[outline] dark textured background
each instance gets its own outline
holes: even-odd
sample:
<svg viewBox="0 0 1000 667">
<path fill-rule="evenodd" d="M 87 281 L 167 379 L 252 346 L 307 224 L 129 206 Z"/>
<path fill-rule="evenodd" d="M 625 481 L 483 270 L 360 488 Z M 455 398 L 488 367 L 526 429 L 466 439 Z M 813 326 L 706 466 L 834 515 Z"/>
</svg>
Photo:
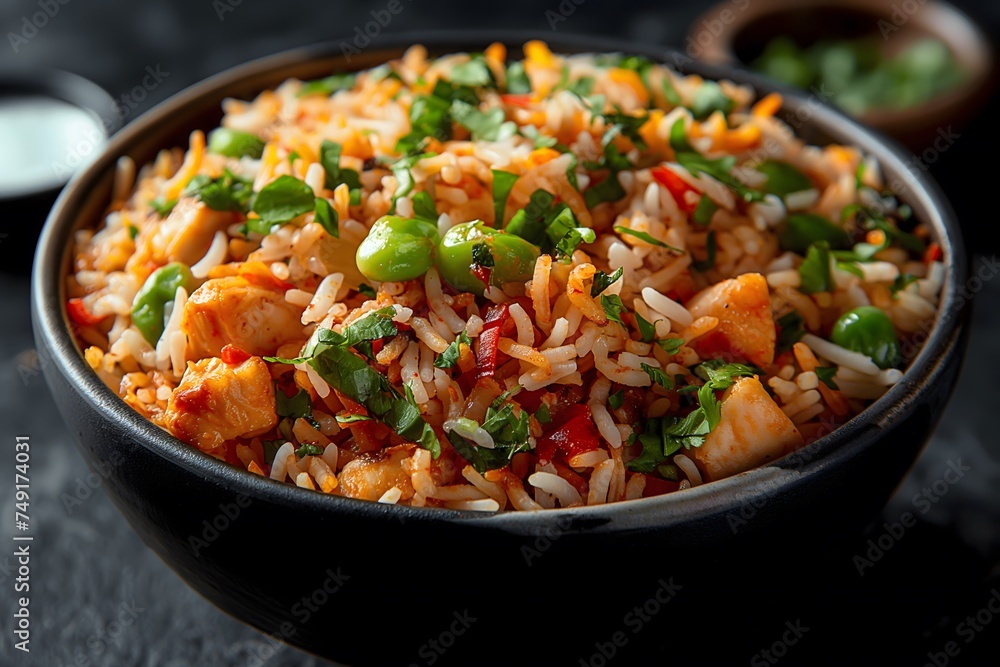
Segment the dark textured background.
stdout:
<svg viewBox="0 0 1000 667">
<path fill-rule="evenodd" d="M 0 540 L 0 665 L 68 666 L 319 665 L 329 664 L 281 645 L 219 612 L 192 591 L 145 548 L 100 490 L 87 488 L 88 471 L 52 404 L 32 354 L 26 277 L 0 275 Z M 907 510 L 919 519 L 862 578 L 850 561 L 814 572 L 783 599 L 761 597 L 760 615 L 741 628 L 719 628 L 719 645 L 706 648 L 706 657 L 725 653 L 724 664 L 745 664 L 780 636 L 785 622 L 803 618 L 810 630 L 781 663 L 823 664 L 870 663 L 877 654 L 897 657 L 887 664 L 922 665 L 949 640 L 958 641 L 963 664 L 1000 664 L 1000 616 L 970 639 L 956 634 L 956 624 L 981 610 L 1000 587 L 1000 447 L 995 429 L 997 396 L 993 380 L 1000 365 L 1000 286 L 994 279 L 977 297 L 974 331 L 961 383 L 932 441 L 883 514 L 883 521 L 897 522 Z M 5 34 L 20 27 L 23 16 L 37 11 L 36 0 L 4 0 L 0 7 L 0 68 L 58 67 L 89 77 L 118 98 L 140 83 L 149 65 L 169 74 L 125 120 L 200 79 L 248 59 L 304 44 L 348 35 L 386 2 L 328 2 L 244 0 L 221 20 L 210 2 L 150 0 L 141 3 L 71 0 L 15 56 Z M 976 268 L 996 253 L 995 170 L 985 160 L 996 158 L 996 98 L 932 168 L 963 220 Z M 626 3 L 585 0 L 558 28 L 558 32 L 593 34 L 681 46 L 688 26 L 708 4 L 693 2 Z M 13 496 L 13 437 L 24 434 L 32 436 L 32 518 L 36 555 L 32 564 L 33 641 L 30 657 L 11 648 Z M 456 3 L 402 0 L 405 10 L 393 19 L 386 31 L 450 28 L 550 29 L 544 10 L 559 8 L 559 2 Z M 950 461 L 972 468 L 924 513 L 913 496 L 942 477 Z M 1000 2 L 957 3 L 980 20 L 992 37 L 1000 35 Z M 637 654 L 623 661 L 664 663 L 671 639 L 668 621 L 659 621 L 656 651 L 645 661 Z M 883 532 L 881 521 L 856 540 L 859 555 Z M 5 259 L 31 254 L 32 247 L 0 243 Z M 32 220 L 13 220 L 0 209 L 0 230 L 37 223 Z"/>
</svg>

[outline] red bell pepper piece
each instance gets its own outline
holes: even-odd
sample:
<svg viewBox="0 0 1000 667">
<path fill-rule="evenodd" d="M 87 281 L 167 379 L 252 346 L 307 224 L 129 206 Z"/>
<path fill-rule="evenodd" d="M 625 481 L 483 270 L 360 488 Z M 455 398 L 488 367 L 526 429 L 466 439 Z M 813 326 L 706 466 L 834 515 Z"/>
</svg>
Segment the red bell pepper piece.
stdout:
<svg viewBox="0 0 1000 667">
<path fill-rule="evenodd" d="M 536 453 L 543 465 L 553 459 L 558 453 L 567 458 L 589 451 L 596 450 L 600 444 L 600 437 L 592 420 L 590 408 L 582 404 L 573 404 L 564 409 L 550 426 L 552 427 L 536 444 Z"/>
<path fill-rule="evenodd" d="M 939 244 L 935 242 L 931 242 L 925 252 L 924 258 L 924 263 L 929 263 L 933 261 L 937 261 L 941 259 L 943 255 L 942 249 Z"/>
<path fill-rule="evenodd" d="M 525 107 L 530 104 L 532 96 L 531 94 L 504 94 L 500 96 L 504 103 L 512 106 Z"/>
<path fill-rule="evenodd" d="M 101 322 L 105 317 L 97 317 L 88 311 L 81 298 L 70 298 L 67 303 L 67 312 L 71 320 L 75 323 L 82 326 L 92 326 Z"/>
<path fill-rule="evenodd" d="M 691 186 L 669 169 L 663 166 L 658 166 L 651 169 L 651 173 L 655 180 L 664 186 L 672 195 L 681 210 L 687 213 L 693 212 L 697 206 L 698 201 L 690 202 L 686 196 L 687 192 L 693 192 L 699 194 L 698 190 Z"/>
<path fill-rule="evenodd" d="M 483 328 L 479 336 L 479 350 L 476 356 L 477 360 L 478 370 L 476 377 L 477 380 L 484 377 L 492 377 L 496 369 L 498 345 L 500 337 L 500 329 L 509 316 L 509 305 L 505 303 L 490 307 L 487 311 Z"/>
<path fill-rule="evenodd" d="M 237 365 L 250 358 L 252 355 L 237 347 L 231 344 L 226 344 L 221 351 L 221 359 L 228 365 Z"/>
<path fill-rule="evenodd" d="M 653 475 L 646 475 L 646 484 L 643 491 L 642 497 L 646 498 L 670 493 L 678 490 L 680 485 L 679 482 L 662 479 Z"/>
<path fill-rule="evenodd" d="M 478 264 L 473 264 L 470 268 L 470 272 L 485 285 L 489 286 L 491 278 L 491 269 Z"/>
</svg>

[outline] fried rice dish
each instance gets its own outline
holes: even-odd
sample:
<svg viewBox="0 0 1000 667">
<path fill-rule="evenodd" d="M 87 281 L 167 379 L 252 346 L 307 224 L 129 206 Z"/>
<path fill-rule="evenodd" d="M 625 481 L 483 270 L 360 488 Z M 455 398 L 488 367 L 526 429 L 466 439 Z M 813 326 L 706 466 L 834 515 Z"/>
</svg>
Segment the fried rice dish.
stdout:
<svg viewBox="0 0 1000 667">
<path fill-rule="evenodd" d="M 615 502 L 678 492 L 776 461 L 840 427 L 901 380 L 935 320 L 946 261 L 927 228 L 887 186 L 877 161 L 848 145 L 811 146 L 795 135 L 808 119 L 785 113 L 778 93 L 759 97 L 748 87 L 679 74 L 666 65 L 623 54 L 559 55 L 535 40 L 523 46 L 523 59 L 509 58 L 504 45 L 432 58 L 421 45 L 370 71 L 334 73 L 316 81 L 289 80 L 249 101 L 226 99 L 221 126 L 192 132 L 187 147 L 164 148 L 149 165 L 120 158 L 109 208 L 99 227 L 76 232 L 66 311 L 89 366 L 134 410 L 190 446 L 258 475 L 326 494 L 401 505 L 483 511 L 552 509 Z"/>
</svg>

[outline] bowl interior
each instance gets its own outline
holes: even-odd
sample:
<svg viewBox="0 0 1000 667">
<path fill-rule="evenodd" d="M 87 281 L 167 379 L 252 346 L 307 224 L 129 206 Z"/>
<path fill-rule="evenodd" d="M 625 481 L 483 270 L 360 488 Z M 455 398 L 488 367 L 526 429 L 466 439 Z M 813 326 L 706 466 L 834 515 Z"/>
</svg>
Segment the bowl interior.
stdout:
<svg viewBox="0 0 1000 667">
<path fill-rule="evenodd" d="M 72 232 L 98 223 L 109 200 L 115 165 L 120 156 L 129 155 L 139 166 L 151 160 L 162 148 L 185 144 L 192 129 L 213 129 L 222 115 L 220 104 L 225 97 L 248 99 L 290 77 L 312 80 L 335 71 L 365 69 L 401 55 L 409 44 L 426 43 L 432 55 L 461 50 L 479 50 L 492 41 L 503 41 L 515 57 L 525 41 L 541 35 L 470 34 L 464 35 L 399 35 L 346 61 L 335 43 L 300 49 L 256 61 L 217 76 L 176 95 L 125 128 L 94 163 L 71 182 L 58 201 L 46 225 L 36 258 L 33 293 L 36 333 L 53 350 L 55 365 L 105 418 L 123 423 L 141 445 L 206 477 L 214 476 L 247 493 L 275 498 L 307 498 L 313 506 L 375 513 L 374 503 L 319 494 L 272 482 L 207 456 L 160 430 L 123 403 L 88 367 L 74 339 L 64 311 L 64 280 L 69 267 Z M 616 516 L 627 525 L 638 525 L 651 520 L 663 526 L 710 514 L 737 501 L 740 493 L 778 492 L 783 484 L 802 484 L 808 471 L 820 471 L 836 457 L 848 459 L 876 441 L 880 431 L 902 417 L 907 406 L 918 398 L 961 329 L 967 303 L 957 293 L 967 270 L 958 228 L 948 205 L 926 174 L 907 168 L 904 153 L 836 111 L 801 96 L 790 95 L 783 112 L 807 141 L 854 143 L 878 158 L 888 178 L 921 220 L 928 222 L 950 262 L 937 322 L 929 332 L 926 343 L 907 371 L 910 382 L 901 382 L 861 414 L 801 451 L 807 455 L 795 455 L 728 479 L 679 493 L 613 505 L 575 508 L 552 513 L 605 520 Z M 603 40 L 564 38 L 551 41 L 553 50 L 564 53 L 614 51 L 638 53 L 675 66 L 689 61 L 676 53 L 656 48 L 637 48 Z M 433 509 L 393 508 L 427 518 L 489 521 L 515 529 L 535 520 L 515 513 L 488 515 Z M 762 95 L 773 87 L 761 78 L 734 70 L 689 63 L 679 68 L 711 78 L 726 78 L 756 86 Z"/>
</svg>

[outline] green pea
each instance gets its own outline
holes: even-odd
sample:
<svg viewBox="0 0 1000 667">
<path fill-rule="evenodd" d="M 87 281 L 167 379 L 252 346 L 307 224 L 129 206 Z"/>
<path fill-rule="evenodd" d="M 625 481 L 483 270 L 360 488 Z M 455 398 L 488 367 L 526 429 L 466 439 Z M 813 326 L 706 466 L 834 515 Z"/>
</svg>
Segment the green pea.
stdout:
<svg viewBox="0 0 1000 667">
<path fill-rule="evenodd" d="M 874 306 L 861 306 L 845 313 L 836 321 L 831 332 L 830 339 L 833 343 L 870 357 L 878 367 L 885 369 L 895 367 L 901 360 L 900 345 L 893 325 L 887 314 Z"/>
<path fill-rule="evenodd" d="M 165 305 L 174 300 L 177 289 L 181 287 L 190 288 L 194 279 L 188 267 L 181 263 L 175 262 L 159 268 L 150 275 L 134 298 L 131 313 L 133 323 L 149 344 L 155 345 L 161 336 L 165 327 Z"/>
<path fill-rule="evenodd" d="M 421 276 L 433 265 L 434 255 L 440 236 L 435 225 L 425 220 L 386 215 L 380 218 L 374 223 L 368 235 L 358 248 L 356 255 L 356 263 L 359 270 L 367 279 L 378 282 L 410 280 Z"/>
<path fill-rule="evenodd" d="M 841 249 L 850 248 L 851 240 L 848 234 L 840 227 L 823 217 L 813 214 L 793 214 L 788 216 L 778 235 L 780 247 L 803 255 L 814 242 L 825 241 L 834 249 Z"/>
<path fill-rule="evenodd" d="M 438 247 L 437 265 L 442 278 L 457 290 L 482 293 L 487 287 L 470 269 L 475 263 L 491 268 L 491 282 L 498 286 L 505 283 L 525 281 L 531 278 L 539 252 L 538 247 L 518 236 L 492 229 L 479 220 L 453 226 L 444 236 Z"/>
<path fill-rule="evenodd" d="M 236 158 L 247 156 L 257 159 L 261 157 L 265 144 L 262 140 L 253 134 L 229 128 L 219 127 L 210 133 L 208 143 L 208 151 L 214 153 Z"/>
</svg>

